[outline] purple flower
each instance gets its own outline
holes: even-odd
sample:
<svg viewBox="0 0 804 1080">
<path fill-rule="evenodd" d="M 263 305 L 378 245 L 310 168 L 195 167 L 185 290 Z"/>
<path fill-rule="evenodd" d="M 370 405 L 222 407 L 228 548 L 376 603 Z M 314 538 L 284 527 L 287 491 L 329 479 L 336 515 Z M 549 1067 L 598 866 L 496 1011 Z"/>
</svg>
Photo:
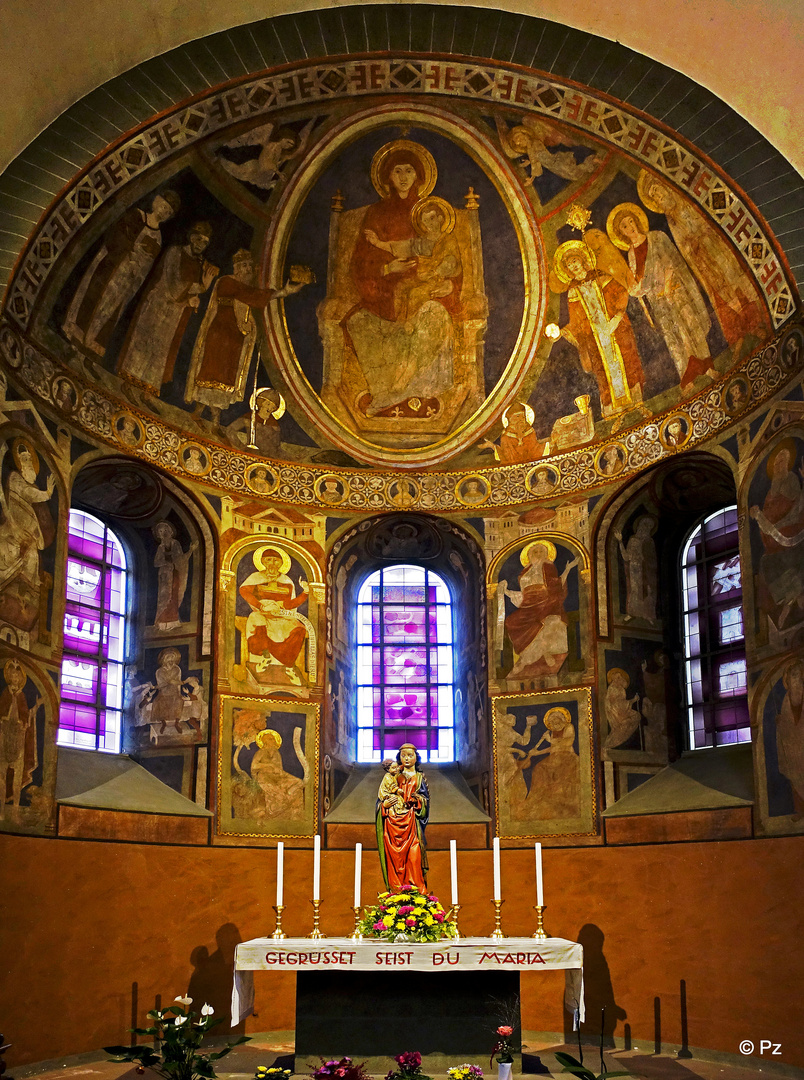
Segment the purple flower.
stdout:
<svg viewBox="0 0 804 1080">
<path fill-rule="evenodd" d="M 400 1066 L 404 1070 L 410 1070 L 420 1068 L 422 1060 L 421 1053 L 413 1051 L 408 1051 L 399 1055 L 394 1059 Z"/>
</svg>

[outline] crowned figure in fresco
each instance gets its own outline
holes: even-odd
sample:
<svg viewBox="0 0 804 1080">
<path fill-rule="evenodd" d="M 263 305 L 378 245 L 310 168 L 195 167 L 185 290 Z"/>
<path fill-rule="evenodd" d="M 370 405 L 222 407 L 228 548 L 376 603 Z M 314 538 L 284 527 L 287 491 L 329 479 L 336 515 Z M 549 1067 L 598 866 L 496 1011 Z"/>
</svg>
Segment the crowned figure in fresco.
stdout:
<svg viewBox="0 0 804 1080">
<path fill-rule="evenodd" d="M 431 153 L 414 141 L 401 139 L 385 144 L 373 157 L 370 176 L 381 200 L 367 207 L 343 211 L 341 198 L 334 204 L 330 230 L 330 267 L 327 298 L 319 310 L 319 326 L 325 353 L 323 396 L 325 403 L 352 428 L 379 438 L 385 433 L 403 437 L 406 445 L 413 445 L 419 433 L 426 438 L 451 429 L 460 418 L 475 410 L 483 400 L 482 343 L 487 306 L 484 292 L 481 248 L 476 196 L 467 196 L 467 208 L 457 209 L 432 193 L 438 175 Z"/>
<path fill-rule="evenodd" d="M 376 818 L 378 848 L 383 875 L 387 890 L 396 891 L 407 885 L 415 886 L 422 892 L 427 891 L 426 874 L 428 867 L 424 833 L 429 814 L 429 788 L 420 768 L 420 756 L 413 744 L 407 743 L 401 746 L 394 760 L 383 763 L 384 775 L 378 791 Z"/>
</svg>

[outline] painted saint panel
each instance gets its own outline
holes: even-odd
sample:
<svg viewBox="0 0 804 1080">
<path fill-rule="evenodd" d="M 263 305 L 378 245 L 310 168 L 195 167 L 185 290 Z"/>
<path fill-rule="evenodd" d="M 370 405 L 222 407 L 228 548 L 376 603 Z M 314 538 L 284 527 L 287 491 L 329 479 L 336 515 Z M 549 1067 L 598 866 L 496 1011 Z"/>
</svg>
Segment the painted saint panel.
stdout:
<svg viewBox="0 0 804 1080">
<path fill-rule="evenodd" d="M 48 691 L 41 676 L 27 660 L 2 653 L 0 657 L 0 829 L 40 833 L 48 830 L 53 818 L 53 792 L 55 781 L 55 765 L 52 692 Z"/>
<path fill-rule="evenodd" d="M 317 757 L 319 705 L 226 697 L 221 704 L 221 740 L 218 833 L 230 836 L 312 836 L 317 818 Z"/>
<path fill-rule="evenodd" d="M 760 782 L 761 791 L 760 808 L 765 826 L 769 831 L 801 831 L 804 818 L 804 740 L 801 735 L 804 724 L 804 658 L 798 656 L 788 658 L 774 674 L 766 691 L 761 709 L 762 738 L 759 750 L 764 766 Z"/>
<path fill-rule="evenodd" d="M 595 835 L 596 796 L 592 765 L 593 740 L 590 689 L 584 688 L 577 691 L 529 695 L 507 695 L 493 698 L 493 712 L 497 803 L 500 837 L 520 837 L 562 835 Z"/>
</svg>

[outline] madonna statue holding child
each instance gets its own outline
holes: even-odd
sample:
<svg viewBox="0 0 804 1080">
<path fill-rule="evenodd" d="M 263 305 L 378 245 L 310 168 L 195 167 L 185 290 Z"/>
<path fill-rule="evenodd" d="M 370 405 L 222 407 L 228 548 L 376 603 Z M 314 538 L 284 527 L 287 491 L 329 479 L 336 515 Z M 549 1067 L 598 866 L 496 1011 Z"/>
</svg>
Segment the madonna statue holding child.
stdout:
<svg viewBox="0 0 804 1080">
<path fill-rule="evenodd" d="M 384 775 L 378 794 L 376 817 L 378 848 L 386 888 L 393 893 L 407 885 L 415 886 L 423 893 L 427 892 L 426 873 L 428 866 L 424 834 L 429 812 L 429 792 L 426 780 L 420 769 L 420 756 L 414 745 L 405 743 L 399 750 L 396 758 L 383 762 Z"/>
</svg>

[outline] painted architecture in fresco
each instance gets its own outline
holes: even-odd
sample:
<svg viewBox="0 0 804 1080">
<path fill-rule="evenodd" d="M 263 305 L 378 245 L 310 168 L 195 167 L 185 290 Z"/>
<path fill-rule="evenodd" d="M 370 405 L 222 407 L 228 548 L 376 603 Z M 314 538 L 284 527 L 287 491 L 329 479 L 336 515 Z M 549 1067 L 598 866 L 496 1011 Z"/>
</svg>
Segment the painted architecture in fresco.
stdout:
<svg viewBox="0 0 804 1080">
<path fill-rule="evenodd" d="M 114 531 L 129 577 L 116 747 L 211 817 L 210 842 L 247 845 L 291 836 L 304 845 L 319 831 L 336 847 L 353 777 L 404 736 L 437 768 L 456 763 L 479 818 L 479 847 L 497 831 L 506 843 L 605 844 L 607 814 L 678 758 L 690 742 L 731 744 L 753 761 L 757 835 L 804 830 L 802 675 L 804 636 L 804 329 L 779 245 L 740 189 L 680 137 L 598 93 L 496 64 L 464 66 L 449 87 L 422 56 L 393 67 L 387 57 L 319 71 L 301 64 L 281 90 L 274 72 L 201 94 L 177 137 L 174 110 L 152 120 L 66 187 L 21 258 L 0 323 L 0 672 L 0 828 L 45 833 L 54 829 L 57 720 L 69 694 L 62 666 L 70 507 Z M 729 567 L 739 603 L 704 629 L 737 644 L 710 679 L 717 706 L 691 700 L 706 681 L 685 652 L 692 622 L 679 562 L 695 528 L 731 506 L 740 540 Z M 101 619 L 69 609 L 85 641 L 98 643 Z M 91 688 L 100 732 L 107 680 Z M 742 727 L 723 719 L 738 697 L 748 719 Z M 71 574 L 96 572 L 88 555 L 79 568 L 70 547 Z M 366 844 L 358 818 L 344 822 Z"/>
</svg>

